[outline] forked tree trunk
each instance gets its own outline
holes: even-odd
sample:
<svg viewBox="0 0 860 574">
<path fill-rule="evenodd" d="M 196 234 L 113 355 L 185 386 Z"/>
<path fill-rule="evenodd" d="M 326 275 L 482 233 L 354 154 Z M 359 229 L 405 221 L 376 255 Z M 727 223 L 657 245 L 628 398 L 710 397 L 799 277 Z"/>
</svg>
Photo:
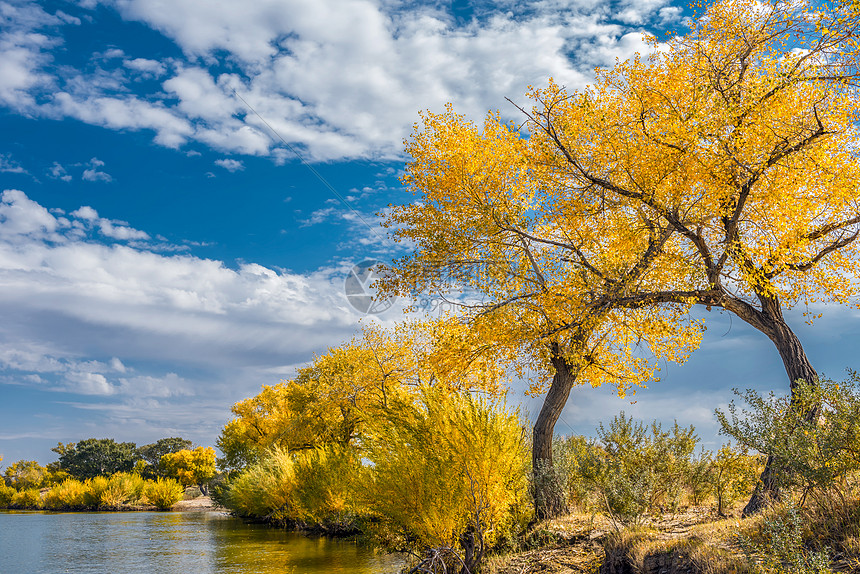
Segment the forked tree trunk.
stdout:
<svg viewBox="0 0 860 574">
<path fill-rule="evenodd" d="M 744 320 L 767 335 L 775 345 L 783 362 L 790 384 L 792 405 L 796 400 L 796 390 L 800 379 L 809 383 L 818 383 L 818 376 L 806 354 L 799 339 L 784 320 L 779 300 L 771 297 L 761 297 L 762 311 L 755 311 L 755 316 L 737 313 Z M 743 516 L 748 516 L 757 512 L 770 500 L 779 500 L 779 470 L 775 466 L 773 458 L 769 456 L 759 481 L 751 498 L 743 510 Z M 804 414 L 807 417 L 817 417 L 818 411 L 814 409 Z"/>
<path fill-rule="evenodd" d="M 560 484 L 553 467 L 552 444 L 555 426 L 568 399 L 571 390 L 576 380 L 576 374 L 559 353 L 554 353 L 552 359 L 555 374 L 534 426 L 533 433 L 533 496 L 535 505 L 536 517 L 540 520 L 551 518 L 564 514 L 567 510 Z"/>
</svg>

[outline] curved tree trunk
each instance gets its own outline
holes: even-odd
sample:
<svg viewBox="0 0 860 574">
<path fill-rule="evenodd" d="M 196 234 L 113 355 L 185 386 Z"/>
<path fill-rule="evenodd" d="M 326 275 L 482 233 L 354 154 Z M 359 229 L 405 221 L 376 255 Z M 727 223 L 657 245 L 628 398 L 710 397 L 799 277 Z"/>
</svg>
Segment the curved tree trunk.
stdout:
<svg viewBox="0 0 860 574">
<path fill-rule="evenodd" d="M 779 300 L 774 297 L 760 296 L 762 308 L 761 312 L 748 306 L 741 312 L 737 309 L 731 309 L 742 319 L 768 336 L 777 348 L 789 379 L 793 404 L 799 380 L 817 384 L 818 376 L 807 356 L 799 339 L 785 321 Z M 744 517 L 758 512 L 770 500 L 779 499 L 779 490 L 778 469 L 769 455 L 766 464 L 754 493 L 742 512 Z M 814 410 L 804 414 L 808 417 L 816 417 L 819 413 Z"/>
<path fill-rule="evenodd" d="M 555 347 L 552 362 L 555 369 L 555 374 L 533 429 L 533 493 L 536 515 L 539 520 L 551 518 L 564 514 L 567 510 L 560 484 L 553 468 L 552 443 L 555 425 L 568 399 L 571 390 L 576 380 L 576 375 Z"/>
</svg>

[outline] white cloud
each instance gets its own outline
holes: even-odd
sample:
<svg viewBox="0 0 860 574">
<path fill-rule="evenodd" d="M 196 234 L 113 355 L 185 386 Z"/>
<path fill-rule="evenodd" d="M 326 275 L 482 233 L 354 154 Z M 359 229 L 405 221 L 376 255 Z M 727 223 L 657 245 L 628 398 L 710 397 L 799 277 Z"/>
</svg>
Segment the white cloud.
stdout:
<svg viewBox="0 0 860 574">
<path fill-rule="evenodd" d="M 420 109 L 440 110 L 446 101 L 476 120 L 490 109 L 501 108 L 507 116 L 517 116 L 504 97 L 520 100 L 528 85 L 543 85 L 549 76 L 574 89 L 590 81 L 593 65 L 609 65 L 647 47 L 641 42 L 641 25 L 669 20 L 677 15 L 665 0 L 617 3 L 543 1 L 524 4 L 509 2 L 476 6 L 475 18 L 459 25 L 451 12 L 435 5 L 374 0 L 261 0 L 240 5 L 230 0 L 108 0 L 102 3 L 117 10 L 125 19 L 141 22 L 175 41 L 185 54 L 184 62 L 172 57 L 160 60 L 133 47 L 105 46 L 86 71 L 51 68 L 52 53 L 63 41 L 63 30 L 75 22 L 34 7 L 13 9 L 7 17 L 12 24 L 0 41 L 0 67 L 0 103 L 33 115 L 74 118 L 111 129 L 153 130 L 158 144 L 176 148 L 194 140 L 221 152 L 271 156 L 280 160 L 290 156 L 280 137 L 309 159 L 388 158 L 397 156 Z M 141 79 L 162 80 L 161 88 L 144 94 Z"/>
<path fill-rule="evenodd" d="M 102 236 L 110 238 L 125 241 L 132 240 L 147 240 L 151 237 L 145 232 L 131 228 L 125 222 L 103 218 L 99 217 L 97 211 L 89 206 L 83 206 L 68 214 L 86 223 L 82 226 L 87 229 L 97 228 Z"/>
<path fill-rule="evenodd" d="M 54 162 L 51 167 L 48 171 L 48 175 L 53 179 L 59 179 L 65 182 L 69 182 L 74 178 L 67 172 L 66 168 L 57 162 Z"/>
<path fill-rule="evenodd" d="M 140 79 L 148 79 L 160 77 L 166 73 L 167 69 L 165 65 L 159 61 L 143 58 L 135 58 L 124 62 L 123 65 L 128 68 L 139 73 Z"/>
<path fill-rule="evenodd" d="M 0 103 L 19 111 L 25 111 L 36 107 L 35 92 L 51 88 L 56 80 L 47 69 L 52 60 L 50 50 L 62 42 L 58 39 L 42 33 L 43 28 L 56 26 L 64 23 L 62 19 L 47 13 L 39 6 L 34 3 L 18 3 L 0 2 L 0 17 L 3 24 L 0 34 Z"/>
<path fill-rule="evenodd" d="M 57 219 L 42 206 L 31 200 L 21 190 L 4 190 L 0 196 L 0 239 L 10 241 L 20 240 L 24 238 L 34 238 L 43 240 L 55 237 L 54 233 L 59 225 Z"/>
<path fill-rule="evenodd" d="M 68 415 L 47 435 L 56 440 L 79 440 L 97 430 L 123 440 L 151 440 L 170 435 L 186 436 L 203 444 L 210 444 L 228 418 L 230 405 L 293 373 L 296 365 L 353 334 L 361 314 L 351 308 L 343 295 L 343 278 L 350 264 L 302 275 L 277 271 L 251 263 L 232 270 L 220 262 L 183 255 L 168 256 L 118 244 L 106 245 L 92 240 L 104 219 L 90 207 L 81 207 L 60 219 L 19 191 L 5 191 L 0 204 L 0 315 L 0 385 L 13 384 L 57 396 L 83 396 L 65 403 L 81 416 Z"/>
<path fill-rule="evenodd" d="M 242 162 L 237 160 L 231 159 L 220 159 L 213 162 L 217 165 L 227 170 L 232 173 L 238 171 L 244 170 L 244 166 Z"/>
<path fill-rule="evenodd" d="M 328 221 L 333 216 L 340 218 L 341 215 L 339 211 L 336 207 L 326 207 L 313 211 L 307 219 L 300 222 L 300 227 L 307 227 Z"/>
<path fill-rule="evenodd" d="M 273 384 L 316 353 L 351 337 L 362 314 L 350 307 L 343 293 L 343 279 L 349 264 L 305 274 L 286 273 L 250 263 L 231 269 L 221 262 L 184 255 L 166 255 L 114 242 L 116 237 L 105 237 L 109 244 L 93 240 L 103 236 L 106 221 L 117 229 L 121 223 L 105 218 L 86 205 L 59 218 L 20 191 L 6 190 L 0 197 L 0 310 L 0 384 L 23 385 L 42 392 L 87 396 L 89 401 L 70 403 L 106 429 L 115 428 L 117 438 L 136 439 L 180 425 L 183 434 L 211 445 L 233 402 L 258 392 L 260 384 Z M 88 432 L 81 425 L 75 427 L 80 439 Z M 126 426 L 121 423 L 123 417 L 135 419 Z M 397 319 L 400 311 L 389 311 Z"/>
<path fill-rule="evenodd" d="M 92 169 L 85 169 L 82 175 L 82 180 L 94 182 L 98 181 L 107 182 L 111 182 L 112 178 L 109 174 Z"/>
<path fill-rule="evenodd" d="M 81 177 L 83 181 L 97 182 L 99 181 L 107 183 L 112 182 L 112 177 L 105 172 L 99 170 L 99 168 L 105 166 L 104 162 L 95 157 L 90 160 L 88 168 L 84 170 Z"/>
<path fill-rule="evenodd" d="M 96 210 L 89 206 L 83 206 L 78 209 L 70 213 L 70 215 L 82 219 L 90 221 L 98 219 L 98 214 Z"/>
<path fill-rule="evenodd" d="M 0 154 L 0 173 L 6 173 L 27 174 L 28 172 L 16 161 L 8 154 Z"/>
</svg>

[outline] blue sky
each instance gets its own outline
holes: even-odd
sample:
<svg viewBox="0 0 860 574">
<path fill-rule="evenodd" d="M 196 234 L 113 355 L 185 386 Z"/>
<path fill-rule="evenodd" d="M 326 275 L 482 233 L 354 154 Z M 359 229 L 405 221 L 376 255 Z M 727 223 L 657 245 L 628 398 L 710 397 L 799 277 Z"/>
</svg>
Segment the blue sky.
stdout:
<svg viewBox="0 0 860 574">
<path fill-rule="evenodd" d="M 521 101 L 527 85 L 543 85 L 550 76 L 571 88 L 586 86 L 595 69 L 644 49 L 642 34 L 684 29 L 682 4 L 661 0 L 545 0 L 534 2 L 421 2 L 405 0 L 98 0 L 25 2 L 0 0 L 0 399 L 0 450 L 7 464 L 21 458 L 50 462 L 54 444 L 101 436 L 144 443 L 176 434 L 212 446 L 234 402 L 286 377 L 316 354 L 351 337 L 363 317 L 344 296 L 344 279 L 352 265 L 367 258 L 385 259 L 399 252 L 376 227 L 386 205 L 411 201 L 397 180 L 403 164 L 402 143 L 422 109 L 441 110 L 446 102 L 476 120 L 492 109 L 517 117 L 505 97 Z M 686 365 L 668 367 L 661 380 L 627 401 L 613 397 L 610 389 L 577 389 L 558 426 L 561 432 L 591 433 L 596 424 L 623 409 L 637 416 L 696 424 L 709 447 L 716 442 L 712 408 L 731 399 L 731 387 L 784 388 L 782 365 L 770 342 L 738 321 L 714 312 L 701 350 Z M 816 367 L 838 378 L 845 367 L 856 367 L 857 314 L 852 310 L 828 309 L 814 328 L 791 316 Z M 516 390 L 511 399 L 533 415 L 540 406 Z M 389 323 L 401 317 L 397 308 L 370 319 Z"/>
</svg>

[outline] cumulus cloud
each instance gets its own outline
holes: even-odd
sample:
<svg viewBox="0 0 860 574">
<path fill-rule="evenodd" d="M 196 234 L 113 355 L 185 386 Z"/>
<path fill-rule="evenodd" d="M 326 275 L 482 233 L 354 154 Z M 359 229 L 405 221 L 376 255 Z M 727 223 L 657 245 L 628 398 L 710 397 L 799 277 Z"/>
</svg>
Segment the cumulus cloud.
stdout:
<svg viewBox="0 0 860 574">
<path fill-rule="evenodd" d="M 240 161 L 232 159 L 218 159 L 220 160 L 215 160 L 214 164 L 223 168 L 232 173 L 238 171 L 244 170 L 244 164 Z"/>
<path fill-rule="evenodd" d="M 0 384 L 75 397 L 68 403 L 109 427 L 116 422 L 117 437 L 136 440 L 131 431 L 151 433 L 178 426 L 176 416 L 183 420 L 183 433 L 210 444 L 228 417 L 231 403 L 258 392 L 260 386 L 291 376 L 296 365 L 352 336 L 362 315 L 350 306 L 342 290 L 349 263 L 304 274 L 287 273 L 248 262 L 232 269 L 220 261 L 159 253 L 145 248 L 145 243 L 128 240 L 149 236 L 120 222 L 102 217 L 94 208 L 83 206 L 66 214 L 54 214 L 19 190 L 5 190 L 0 198 L 0 315 Z M 125 429 L 119 422 L 121 417 L 141 418 Z M 398 319 L 400 311 L 389 311 Z"/>
<path fill-rule="evenodd" d="M 123 65 L 127 68 L 136 72 L 139 74 L 140 79 L 149 79 L 161 77 L 166 73 L 167 69 L 165 64 L 156 60 L 141 58 L 135 58 L 124 61 Z"/>
<path fill-rule="evenodd" d="M 433 3 L 368 0 L 261 0 L 240 5 L 229 0 L 107 0 L 97 3 L 117 11 L 126 20 L 142 23 L 177 43 L 185 59 L 141 52 L 139 47 L 106 46 L 82 69 L 52 67 L 54 51 L 63 45 L 65 30 L 79 21 L 26 3 L 5 10 L 8 29 L 0 37 L 0 104 L 35 115 L 74 118 L 111 129 L 152 130 L 158 144 L 177 148 L 194 141 L 224 152 L 285 158 L 291 154 L 281 140 L 311 160 L 396 157 L 420 109 L 440 109 L 448 101 L 475 120 L 496 107 L 512 117 L 516 114 L 503 98 L 520 99 L 528 85 L 543 85 L 549 76 L 574 89 L 590 81 L 594 65 L 610 65 L 648 47 L 641 41 L 643 27 L 669 22 L 679 14 L 665 0 L 598 2 L 545 0 L 526 4 L 509 2 L 475 4 L 473 18 L 459 21 L 454 11 Z M 98 26 L 98 12 L 80 12 Z"/>
<path fill-rule="evenodd" d="M 48 175 L 53 179 L 59 179 L 65 182 L 69 182 L 73 180 L 73 176 L 69 174 L 64 166 L 55 161 L 48 171 Z"/>
<path fill-rule="evenodd" d="M 83 181 L 98 182 L 103 182 L 108 183 L 112 181 L 112 177 L 107 173 L 98 169 L 105 165 L 103 161 L 101 161 L 96 158 L 92 158 L 89 163 L 87 168 L 83 172 L 81 177 Z"/>
</svg>

